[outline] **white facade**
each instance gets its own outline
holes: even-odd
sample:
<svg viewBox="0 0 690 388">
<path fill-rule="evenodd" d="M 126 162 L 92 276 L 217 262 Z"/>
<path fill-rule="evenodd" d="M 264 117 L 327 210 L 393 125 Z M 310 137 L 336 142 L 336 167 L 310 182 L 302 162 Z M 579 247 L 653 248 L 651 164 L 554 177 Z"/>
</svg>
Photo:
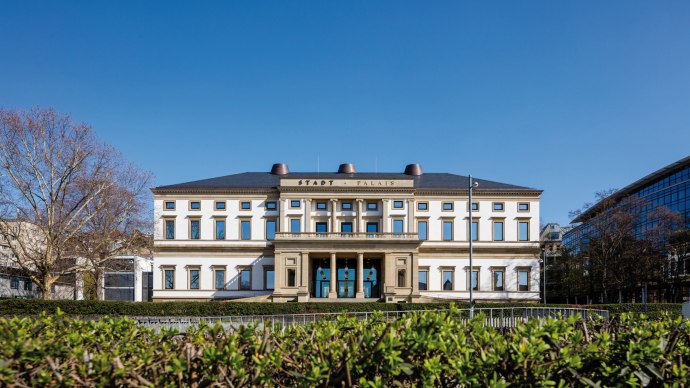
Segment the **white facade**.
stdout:
<svg viewBox="0 0 690 388">
<path fill-rule="evenodd" d="M 154 188 L 155 246 L 153 273 L 154 300 L 254 298 L 260 300 L 286 301 L 357 300 L 414 301 L 446 299 L 468 300 L 469 242 L 469 211 L 467 186 L 462 186 L 464 177 L 448 174 L 407 175 L 403 174 L 378 174 L 374 180 L 365 174 L 275 174 L 247 173 L 204 181 Z M 479 277 L 479 284 L 473 295 L 479 301 L 539 301 L 539 199 L 542 191 L 480 180 L 479 187 L 473 191 L 473 201 L 478 208 L 472 211 L 472 219 L 477 223 L 477 237 L 473 244 L 473 266 Z M 225 221 L 225 237 L 216 235 L 216 221 Z M 275 221 L 275 239 L 267 240 L 267 225 Z M 452 278 L 451 289 L 443 289 L 444 273 Z M 419 232 L 420 222 L 427 225 L 426 240 Z M 174 236 L 166 234 L 166 224 L 170 230 L 171 221 L 174 225 Z M 224 276 L 222 287 L 217 287 L 218 276 Z M 502 223 L 502 237 L 494 231 Z M 436 189 L 445 180 L 448 188 Z M 248 235 L 242 235 L 243 221 Z M 224 209 L 218 208 L 216 203 L 224 203 Z M 495 276 L 502 279 L 500 287 Z M 241 275 L 246 280 L 240 285 Z M 266 208 L 275 203 L 275 209 Z"/>
</svg>

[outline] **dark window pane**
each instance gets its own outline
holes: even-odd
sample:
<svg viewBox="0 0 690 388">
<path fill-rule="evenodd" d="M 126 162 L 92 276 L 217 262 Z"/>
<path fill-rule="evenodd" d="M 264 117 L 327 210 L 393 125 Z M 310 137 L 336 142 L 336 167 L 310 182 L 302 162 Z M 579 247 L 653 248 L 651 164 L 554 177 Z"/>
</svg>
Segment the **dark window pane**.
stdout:
<svg viewBox="0 0 690 388">
<path fill-rule="evenodd" d="M 504 289 L 504 272 L 502 271 L 494 271 L 493 274 L 494 285 L 493 286 L 495 291 L 503 291 Z"/>
<path fill-rule="evenodd" d="M 104 287 L 134 287 L 134 273 L 106 273 L 104 276 Z"/>
<path fill-rule="evenodd" d="M 244 240 L 250 240 L 251 238 L 251 222 L 249 221 L 242 221 L 241 224 L 241 239 Z"/>
<path fill-rule="evenodd" d="M 301 231 L 301 220 L 299 219 L 291 219 L 290 228 L 290 232 L 295 233 L 300 233 Z"/>
<path fill-rule="evenodd" d="M 251 288 L 251 270 L 245 269 L 247 270 L 244 270 L 240 271 L 240 290 L 250 290 Z"/>
<path fill-rule="evenodd" d="M 341 223 L 341 232 L 346 233 L 352 233 L 353 229 L 353 225 L 352 222 L 345 222 Z"/>
<path fill-rule="evenodd" d="M 276 227 L 276 221 L 274 220 L 268 220 L 266 223 L 266 228 L 267 228 L 266 232 L 266 236 L 267 240 L 273 240 L 275 239 Z"/>
<path fill-rule="evenodd" d="M 225 270 L 216 270 L 215 273 L 215 288 L 220 290 L 225 288 Z"/>
<path fill-rule="evenodd" d="M 428 225 L 426 221 L 422 221 L 418 222 L 418 236 L 420 240 L 427 240 L 428 238 L 428 230 L 427 232 Z"/>
<path fill-rule="evenodd" d="M 175 208 L 175 202 L 171 201 L 167 201 L 169 202 L 165 202 L 165 208 L 168 210 L 174 210 Z"/>
<path fill-rule="evenodd" d="M 199 289 L 199 270 L 190 270 L 190 289 Z"/>
<path fill-rule="evenodd" d="M 241 209 L 243 210 L 247 210 L 251 209 L 251 202 L 247 201 L 243 201 L 245 202 L 241 202 Z"/>
<path fill-rule="evenodd" d="M 367 205 L 367 210 L 377 210 L 378 206 L 378 203 L 374 202 L 368 202 Z"/>
<path fill-rule="evenodd" d="M 428 290 L 428 272 L 426 271 L 421 271 L 418 273 L 419 283 L 419 290 Z"/>
<path fill-rule="evenodd" d="M 394 220 L 393 223 L 393 232 L 397 234 L 402 234 L 403 232 L 403 227 L 404 225 L 403 220 Z"/>
<path fill-rule="evenodd" d="M 317 202 L 316 206 L 317 210 L 327 210 L 327 203 L 325 202 Z"/>
<path fill-rule="evenodd" d="M 519 210 L 521 211 L 525 211 L 529 210 L 529 204 L 527 203 L 520 203 L 519 206 Z"/>
<path fill-rule="evenodd" d="M 225 238 L 225 221 L 221 220 L 217 220 L 216 223 L 216 239 L 219 240 L 224 240 Z"/>
<path fill-rule="evenodd" d="M 453 223 L 449 221 L 444 221 L 443 224 L 443 240 L 446 241 L 450 241 L 453 239 L 452 232 L 453 227 Z"/>
<path fill-rule="evenodd" d="M 270 202 L 266 202 L 266 209 L 269 210 L 276 210 L 277 208 L 277 203 L 272 201 Z"/>
<path fill-rule="evenodd" d="M 316 232 L 319 233 L 327 233 L 328 231 L 327 223 L 325 222 L 317 222 L 316 225 Z"/>
<path fill-rule="evenodd" d="M 528 241 L 529 237 L 529 231 L 528 229 L 529 223 L 525 222 L 520 222 L 519 225 L 519 240 L 522 241 Z"/>
<path fill-rule="evenodd" d="M 287 286 L 289 287 L 293 287 L 295 286 L 296 276 L 296 270 L 294 269 L 288 269 L 287 272 Z"/>
<path fill-rule="evenodd" d="M 191 209 L 195 210 L 199 210 L 200 208 L 200 202 L 191 202 L 190 207 Z"/>
<path fill-rule="evenodd" d="M 166 229 L 166 239 L 174 239 L 175 237 L 175 222 L 172 220 L 167 220 L 165 221 Z"/>
<path fill-rule="evenodd" d="M 369 222 L 366 224 L 367 232 L 370 233 L 378 233 L 378 223 L 374 222 Z"/>
<path fill-rule="evenodd" d="M 443 290 L 453 290 L 453 276 L 454 272 L 450 271 L 443 271 L 442 275 L 443 283 Z"/>
<path fill-rule="evenodd" d="M 291 207 L 295 208 L 299 208 L 301 205 L 301 201 L 297 200 L 292 200 L 291 203 Z"/>
<path fill-rule="evenodd" d="M 402 209 L 403 207 L 403 201 L 393 201 L 393 208 L 398 209 Z"/>
<path fill-rule="evenodd" d="M 495 222 L 494 225 L 494 240 L 500 241 L 503 240 L 503 222 Z"/>
<path fill-rule="evenodd" d="M 165 270 L 165 289 L 173 289 L 174 287 L 174 270 Z"/>
<path fill-rule="evenodd" d="M 198 220 L 192 220 L 191 223 L 191 239 L 200 239 L 200 221 Z"/>
<path fill-rule="evenodd" d="M 272 269 L 270 270 L 266 270 L 265 273 L 265 289 L 269 290 L 273 290 L 274 288 L 274 270 Z"/>
<path fill-rule="evenodd" d="M 449 202 L 445 202 L 447 203 L 443 203 L 443 210 L 453 210 L 453 203 Z"/>
<path fill-rule="evenodd" d="M 418 203 L 418 210 L 419 210 L 423 211 L 428 210 L 428 203 L 424 202 L 425 203 Z"/>
<path fill-rule="evenodd" d="M 529 291 L 529 275 L 528 277 L 529 272 L 527 271 L 519 271 L 518 274 L 518 290 L 521 291 Z"/>
<path fill-rule="evenodd" d="M 397 283 L 397 287 L 405 287 L 406 285 L 406 273 L 405 269 L 400 269 L 398 270 Z"/>
<path fill-rule="evenodd" d="M 471 271 L 470 282 L 473 291 L 474 290 L 478 290 L 478 271 Z"/>
<path fill-rule="evenodd" d="M 473 202 L 472 205 L 472 211 L 478 211 L 479 207 L 479 204 L 475 202 Z"/>
<path fill-rule="evenodd" d="M 478 222 L 475 221 L 471 223 L 471 237 L 472 241 L 477 241 L 478 239 Z"/>
<path fill-rule="evenodd" d="M 352 202 L 343 202 L 342 205 L 342 210 L 352 210 Z"/>
<path fill-rule="evenodd" d="M 504 210 L 504 207 L 503 203 L 494 203 L 493 206 L 493 210 L 497 211 L 501 211 Z"/>
<path fill-rule="evenodd" d="M 218 210 L 222 210 L 226 209 L 226 203 L 224 202 L 216 202 L 216 209 Z"/>
<path fill-rule="evenodd" d="M 104 299 L 107 300 L 132 301 L 134 301 L 134 288 L 106 288 L 104 291 Z"/>
</svg>

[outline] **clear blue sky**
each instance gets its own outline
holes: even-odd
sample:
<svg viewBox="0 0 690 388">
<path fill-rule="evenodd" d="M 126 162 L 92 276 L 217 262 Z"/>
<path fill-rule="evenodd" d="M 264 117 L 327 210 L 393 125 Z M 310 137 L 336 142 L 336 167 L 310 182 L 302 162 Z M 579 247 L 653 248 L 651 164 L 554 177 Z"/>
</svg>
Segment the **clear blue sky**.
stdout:
<svg viewBox="0 0 690 388">
<path fill-rule="evenodd" d="M 542 222 L 568 222 L 568 211 L 579 207 L 601 189 L 621 187 L 646 174 L 690 154 L 690 1 L 489 1 L 487 2 L 327 1 L 188 1 L 80 1 L 5 1 L 0 4 L 0 106 L 7 108 L 50 106 L 91 124 L 101 137 L 121 150 L 127 157 L 156 175 L 156 184 L 168 184 L 247 171 L 267 171 L 273 162 L 287 162 L 293 171 L 316 170 L 318 158 L 322 171 L 336 169 L 340 162 L 352 162 L 362 171 L 401 171 L 406 163 L 419 162 L 428 172 L 450 172 L 543 189 Z"/>
</svg>

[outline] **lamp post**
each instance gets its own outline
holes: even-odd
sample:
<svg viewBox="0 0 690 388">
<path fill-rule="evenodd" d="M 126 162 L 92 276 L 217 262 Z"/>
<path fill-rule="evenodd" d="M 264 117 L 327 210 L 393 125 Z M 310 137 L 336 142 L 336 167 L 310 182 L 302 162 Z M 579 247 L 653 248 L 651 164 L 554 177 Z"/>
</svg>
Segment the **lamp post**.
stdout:
<svg viewBox="0 0 690 388">
<path fill-rule="evenodd" d="M 469 176 L 468 185 L 469 207 L 469 224 L 470 230 L 469 237 L 469 294 L 470 314 L 470 318 L 474 318 L 474 308 L 473 291 L 472 276 L 473 267 L 472 263 L 473 253 L 472 243 L 473 245 L 472 224 L 472 193 L 474 188 L 478 186 L 478 182 L 473 182 L 470 174 Z"/>
</svg>

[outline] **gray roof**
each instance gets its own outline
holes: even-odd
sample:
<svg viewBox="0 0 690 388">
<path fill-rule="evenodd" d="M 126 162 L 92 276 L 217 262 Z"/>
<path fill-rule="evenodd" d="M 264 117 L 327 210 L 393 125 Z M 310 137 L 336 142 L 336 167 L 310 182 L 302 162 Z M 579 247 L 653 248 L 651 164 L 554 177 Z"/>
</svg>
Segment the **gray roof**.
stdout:
<svg viewBox="0 0 690 388">
<path fill-rule="evenodd" d="M 276 175 L 266 172 L 246 172 L 236 174 L 164 186 L 160 186 L 153 189 L 155 191 L 190 189 L 273 189 L 279 186 L 281 178 L 300 179 L 404 179 L 414 180 L 414 189 L 445 190 L 462 190 L 468 187 L 469 177 L 446 173 L 425 173 L 420 176 L 412 176 L 401 173 L 356 173 L 352 174 L 305 172 L 296 172 L 283 175 Z M 475 178 L 472 179 L 480 184 L 476 190 L 503 190 L 540 191 L 536 189 Z"/>
</svg>

